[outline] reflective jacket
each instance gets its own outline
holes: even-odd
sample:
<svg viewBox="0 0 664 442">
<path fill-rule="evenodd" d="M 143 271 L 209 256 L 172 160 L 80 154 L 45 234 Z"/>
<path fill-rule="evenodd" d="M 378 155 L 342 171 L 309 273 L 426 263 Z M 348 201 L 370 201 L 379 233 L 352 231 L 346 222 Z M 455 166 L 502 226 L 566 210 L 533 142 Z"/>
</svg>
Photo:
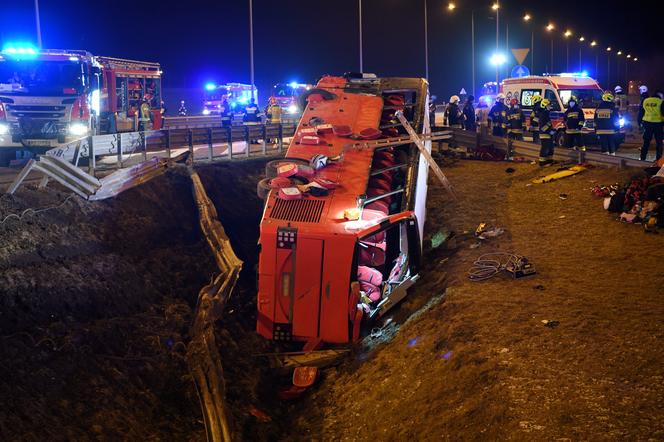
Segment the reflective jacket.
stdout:
<svg viewBox="0 0 664 442">
<path fill-rule="evenodd" d="M 539 133 L 540 139 L 551 139 L 551 132 L 553 129 L 550 116 L 550 111 L 546 108 L 540 108 L 539 115 Z"/>
<path fill-rule="evenodd" d="M 595 111 L 594 121 L 596 134 L 600 135 L 615 134 L 617 129 L 619 128 L 619 115 L 613 102 L 602 101 Z"/>
<path fill-rule="evenodd" d="M 509 133 L 522 133 L 525 120 L 525 118 L 521 109 L 518 105 L 513 107 L 510 107 L 507 111 L 507 125 Z"/>
<path fill-rule="evenodd" d="M 532 132 L 537 132 L 539 131 L 540 121 L 540 114 L 542 109 L 540 105 L 539 104 L 535 104 L 532 109 L 532 111 L 530 117 L 530 126 L 529 130 Z"/>
<path fill-rule="evenodd" d="M 447 108 L 445 112 L 445 116 L 448 122 L 448 126 L 455 128 L 461 128 L 462 118 L 463 114 L 456 103 L 450 103 Z"/>
<path fill-rule="evenodd" d="M 642 121 L 652 123 L 657 123 L 664 122 L 664 118 L 663 114 L 664 110 L 664 102 L 659 97 L 655 96 L 644 99 L 642 106 L 644 111 Z"/>
<path fill-rule="evenodd" d="M 506 127 L 507 117 L 507 107 L 502 102 L 498 102 L 490 109 L 488 116 L 488 120 L 494 125 L 504 128 Z"/>
<path fill-rule="evenodd" d="M 585 118 L 584 114 L 583 109 L 577 105 L 573 107 L 570 107 L 565 111 L 563 119 L 565 123 L 565 129 L 566 133 L 571 134 L 576 134 L 580 133 L 582 128 L 584 124 Z"/>
</svg>

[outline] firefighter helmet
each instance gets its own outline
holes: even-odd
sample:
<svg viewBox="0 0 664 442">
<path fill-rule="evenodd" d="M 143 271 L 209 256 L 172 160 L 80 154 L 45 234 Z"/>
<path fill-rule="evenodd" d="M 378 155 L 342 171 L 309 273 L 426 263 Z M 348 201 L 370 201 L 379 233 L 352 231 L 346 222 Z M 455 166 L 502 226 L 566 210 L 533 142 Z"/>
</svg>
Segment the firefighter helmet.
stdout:
<svg viewBox="0 0 664 442">
<path fill-rule="evenodd" d="M 499 93 L 496 97 L 496 99 L 497 101 L 502 100 L 506 99 L 505 98 L 505 94 L 501 93 Z"/>
<path fill-rule="evenodd" d="M 460 100 L 459 96 L 455 95 L 452 95 L 449 101 L 451 104 L 458 103 Z"/>
<path fill-rule="evenodd" d="M 606 102 L 611 102 L 615 99 L 614 98 L 613 94 L 609 91 L 605 91 L 602 96 L 602 100 Z"/>
<path fill-rule="evenodd" d="M 641 94 L 649 92 L 648 91 L 648 87 L 645 85 L 640 85 L 639 87 L 639 91 Z"/>
<path fill-rule="evenodd" d="M 620 94 L 624 91 L 623 90 L 621 86 L 617 85 L 616 87 L 615 85 L 614 92 L 616 94 Z"/>
<path fill-rule="evenodd" d="M 538 95 L 534 95 L 531 100 L 532 105 L 536 105 L 538 103 L 542 100 L 542 96 Z"/>
<path fill-rule="evenodd" d="M 547 107 L 551 104 L 549 99 L 545 98 L 541 99 L 541 104 L 540 104 L 542 108 L 546 108 Z"/>
</svg>

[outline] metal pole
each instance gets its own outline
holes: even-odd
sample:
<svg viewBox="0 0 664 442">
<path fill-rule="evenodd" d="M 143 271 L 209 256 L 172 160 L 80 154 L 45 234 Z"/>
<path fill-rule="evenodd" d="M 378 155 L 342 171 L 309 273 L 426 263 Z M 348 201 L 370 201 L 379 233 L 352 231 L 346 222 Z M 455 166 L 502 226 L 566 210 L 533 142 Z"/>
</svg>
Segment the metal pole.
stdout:
<svg viewBox="0 0 664 442">
<path fill-rule="evenodd" d="M 566 45 L 566 71 L 569 72 L 569 38 Z"/>
<path fill-rule="evenodd" d="M 509 54 L 509 25 L 506 21 L 506 54 Z M 505 76 L 508 77 L 509 67 L 509 63 L 505 63 Z"/>
<path fill-rule="evenodd" d="M 475 73 L 475 39 L 474 26 L 475 28 L 474 19 L 474 9 L 471 12 L 471 42 L 472 64 L 472 85 L 473 97 L 475 97 L 475 80 L 476 82 Z"/>
<path fill-rule="evenodd" d="M 37 41 L 39 49 L 42 49 L 42 39 L 40 22 L 39 1 L 40 0 L 35 0 L 35 13 L 36 23 Z"/>
<path fill-rule="evenodd" d="M 255 90 L 254 65 L 254 55 L 253 32 L 253 0 L 249 0 L 249 16 L 250 38 L 250 78 L 252 90 L 251 93 L 251 97 L 254 98 Z"/>
<path fill-rule="evenodd" d="M 425 48 L 425 77 L 428 81 L 429 77 L 429 69 L 428 46 L 428 29 L 427 4 L 427 0 L 424 0 L 424 31 L 425 45 L 424 50 Z"/>
<path fill-rule="evenodd" d="M 362 0 L 359 0 L 358 4 L 359 8 L 359 62 L 360 72 L 363 72 L 363 46 L 362 23 Z"/>
<path fill-rule="evenodd" d="M 580 45 L 579 48 L 579 71 L 581 71 L 583 70 L 582 61 L 582 45 Z"/>
<path fill-rule="evenodd" d="M 597 53 L 596 56 L 596 71 L 595 69 L 596 80 L 599 80 L 599 65 L 598 61 L 599 57 Z"/>
<path fill-rule="evenodd" d="M 500 6 L 498 2 L 496 2 L 497 7 L 496 10 L 496 55 L 498 54 L 499 50 L 499 8 Z M 496 91 L 498 91 L 499 75 L 499 64 L 496 63 Z"/>
<path fill-rule="evenodd" d="M 610 51 L 607 55 L 607 82 L 606 87 L 609 88 L 611 82 L 610 81 Z"/>
<path fill-rule="evenodd" d="M 551 38 L 551 68 L 550 66 L 551 71 L 548 73 L 553 73 L 554 71 L 554 46 L 553 35 Z"/>
<path fill-rule="evenodd" d="M 534 75 L 534 31 L 531 31 L 531 75 Z"/>
</svg>

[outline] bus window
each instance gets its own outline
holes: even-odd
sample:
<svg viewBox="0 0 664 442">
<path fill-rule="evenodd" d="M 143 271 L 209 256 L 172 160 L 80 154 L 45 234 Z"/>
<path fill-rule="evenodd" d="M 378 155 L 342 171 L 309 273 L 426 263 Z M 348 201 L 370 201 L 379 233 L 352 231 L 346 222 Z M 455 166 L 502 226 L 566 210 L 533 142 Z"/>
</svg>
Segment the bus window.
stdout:
<svg viewBox="0 0 664 442">
<path fill-rule="evenodd" d="M 532 100 L 534 96 L 541 96 L 541 89 L 523 89 L 521 93 L 520 103 L 522 108 L 532 108 Z"/>
</svg>

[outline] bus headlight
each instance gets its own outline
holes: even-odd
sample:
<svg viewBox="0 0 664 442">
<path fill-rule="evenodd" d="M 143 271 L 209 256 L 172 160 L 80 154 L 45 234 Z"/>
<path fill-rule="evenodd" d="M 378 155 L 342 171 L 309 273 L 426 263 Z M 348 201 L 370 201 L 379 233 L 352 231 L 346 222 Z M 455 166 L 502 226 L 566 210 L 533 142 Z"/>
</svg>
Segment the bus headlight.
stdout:
<svg viewBox="0 0 664 442">
<path fill-rule="evenodd" d="M 88 128 L 85 124 L 78 122 L 74 123 L 72 123 L 69 127 L 69 131 L 70 135 L 77 136 L 82 136 L 88 133 Z"/>
<path fill-rule="evenodd" d="M 298 112 L 298 108 L 297 105 L 293 104 L 292 104 L 287 108 L 287 112 L 291 114 L 294 114 Z"/>
<path fill-rule="evenodd" d="M 0 136 L 9 134 L 10 129 L 9 125 L 8 125 L 4 123 L 0 123 Z"/>
</svg>

